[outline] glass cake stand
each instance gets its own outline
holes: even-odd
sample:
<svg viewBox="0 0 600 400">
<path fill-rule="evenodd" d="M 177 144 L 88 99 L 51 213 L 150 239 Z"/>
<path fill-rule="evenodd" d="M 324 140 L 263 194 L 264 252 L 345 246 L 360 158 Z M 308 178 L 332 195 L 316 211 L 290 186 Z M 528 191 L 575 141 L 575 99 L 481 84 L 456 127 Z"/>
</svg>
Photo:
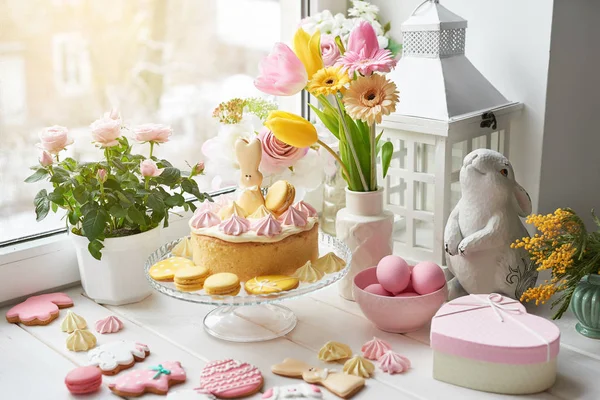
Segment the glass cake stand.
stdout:
<svg viewBox="0 0 600 400">
<path fill-rule="evenodd" d="M 150 267 L 159 261 L 171 257 L 171 250 L 181 239 L 175 240 L 164 245 L 151 254 L 145 263 L 145 274 L 151 286 L 159 292 L 180 300 L 207 305 L 218 306 L 206 315 L 203 322 L 206 331 L 213 336 L 224 340 L 236 342 L 253 342 L 271 340 L 282 336 L 293 330 L 297 322 L 297 316 L 288 308 L 276 303 L 311 293 L 329 286 L 341 279 L 347 274 L 351 259 L 351 252 L 345 244 L 329 235 L 319 231 L 319 255 L 323 256 L 329 252 L 333 252 L 346 262 L 346 267 L 338 272 L 327 274 L 319 281 L 312 283 L 300 283 L 297 289 L 265 295 L 255 295 L 246 293 L 243 284 L 240 293 L 235 296 L 229 296 L 207 295 L 203 290 L 192 292 L 179 291 L 172 282 L 161 282 L 153 280 L 149 274 Z"/>
</svg>

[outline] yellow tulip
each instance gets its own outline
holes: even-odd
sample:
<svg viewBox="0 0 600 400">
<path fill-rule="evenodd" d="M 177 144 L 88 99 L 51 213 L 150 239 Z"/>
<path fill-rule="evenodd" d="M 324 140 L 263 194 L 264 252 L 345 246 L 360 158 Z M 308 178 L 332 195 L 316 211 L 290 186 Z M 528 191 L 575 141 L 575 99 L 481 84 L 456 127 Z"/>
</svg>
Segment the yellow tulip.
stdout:
<svg viewBox="0 0 600 400">
<path fill-rule="evenodd" d="M 307 72 L 308 78 L 310 80 L 314 74 L 323 67 L 323 63 L 321 54 L 320 39 L 320 33 L 318 30 L 311 36 L 300 27 L 296 32 L 293 39 L 293 48 L 296 55 L 304 65 Z"/>
<path fill-rule="evenodd" d="M 316 143 L 318 138 L 316 129 L 312 123 L 301 117 L 295 114 L 278 110 L 270 112 L 268 117 L 264 124 L 273 134 L 276 138 L 289 145 L 300 148 L 308 147 Z"/>
</svg>

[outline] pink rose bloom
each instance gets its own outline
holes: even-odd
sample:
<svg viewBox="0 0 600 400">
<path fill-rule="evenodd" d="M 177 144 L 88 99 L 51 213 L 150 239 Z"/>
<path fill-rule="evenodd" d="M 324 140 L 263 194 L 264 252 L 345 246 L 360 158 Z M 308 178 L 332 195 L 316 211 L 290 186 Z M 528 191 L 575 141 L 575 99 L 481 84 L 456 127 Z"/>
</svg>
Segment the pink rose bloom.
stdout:
<svg viewBox="0 0 600 400">
<path fill-rule="evenodd" d="M 50 127 L 45 128 L 39 133 L 40 142 L 37 146 L 51 154 L 56 154 L 65 149 L 69 145 L 73 143 L 73 139 L 69 137 L 68 129 L 65 127 L 55 125 Z"/>
<path fill-rule="evenodd" d="M 107 178 L 107 171 L 104 169 L 99 169 L 97 172 L 97 176 L 98 180 L 102 183 L 106 182 Z"/>
<path fill-rule="evenodd" d="M 295 162 L 303 158 L 310 148 L 299 148 L 291 146 L 281 141 L 274 136 L 271 131 L 264 127 L 259 133 L 258 138 L 261 142 L 262 146 L 262 156 L 260 166 L 262 171 L 269 174 L 281 172 L 284 169 L 293 166 Z"/>
<path fill-rule="evenodd" d="M 168 141 L 173 132 L 170 126 L 160 124 L 150 123 L 146 123 L 138 126 L 134 128 L 134 139 L 139 142 L 147 142 L 164 143 Z"/>
<path fill-rule="evenodd" d="M 40 164 L 45 167 L 47 167 L 53 164 L 54 161 L 51 155 L 47 151 L 43 151 L 39 159 Z"/>
<path fill-rule="evenodd" d="M 205 168 L 205 163 L 202 161 L 200 161 L 193 167 L 192 172 L 194 175 L 198 175 L 203 173 Z"/>
<path fill-rule="evenodd" d="M 271 53 L 262 60 L 259 66 L 259 74 L 254 83 L 259 90 L 265 93 L 276 96 L 289 96 L 294 95 L 301 91 L 306 85 L 308 80 L 308 76 L 304 65 L 291 49 L 286 45 L 282 43 L 276 43 Z"/>
<path fill-rule="evenodd" d="M 93 122 L 90 126 L 92 135 L 94 142 L 98 144 L 102 147 L 112 147 L 118 145 L 119 143 L 117 139 L 121 136 L 121 119 L 114 119 L 109 116 L 104 116 L 104 117 Z"/>
<path fill-rule="evenodd" d="M 154 161 L 150 159 L 146 159 L 140 163 L 140 169 L 142 176 L 147 177 L 154 177 L 158 176 L 162 173 L 163 169 L 159 169 Z"/>
<path fill-rule="evenodd" d="M 347 50 L 343 56 L 337 61 L 336 65 L 341 65 L 347 69 L 350 76 L 357 72 L 364 76 L 368 76 L 375 72 L 388 73 L 395 67 L 397 62 L 394 58 L 390 50 L 384 49 L 380 49 L 376 34 L 372 26 L 367 21 L 360 21 L 358 25 L 353 29 L 349 36 Z"/>
<path fill-rule="evenodd" d="M 321 46 L 321 52 L 324 66 L 326 67 L 333 66 L 340 57 L 340 50 L 337 44 L 336 44 L 334 36 L 330 35 L 322 35 L 320 44 Z"/>
</svg>

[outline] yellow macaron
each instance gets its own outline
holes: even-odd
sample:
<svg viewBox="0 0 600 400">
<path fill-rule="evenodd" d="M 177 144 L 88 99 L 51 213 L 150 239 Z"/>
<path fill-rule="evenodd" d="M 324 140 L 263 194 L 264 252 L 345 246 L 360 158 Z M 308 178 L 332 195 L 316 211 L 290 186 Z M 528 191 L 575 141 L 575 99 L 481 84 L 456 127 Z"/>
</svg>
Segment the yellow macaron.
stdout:
<svg viewBox="0 0 600 400">
<path fill-rule="evenodd" d="M 293 203 L 295 196 L 295 187 L 285 180 L 281 180 L 274 183 L 268 190 L 265 201 L 265 206 L 277 216 L 279 216 L 285 212 Z"/>
<path fill-rule="evenodd" d="M 149 274 L 152 279 L 159 281 L 173 281 L 174 275 L 176 271 L 182 268 L 194 266 L 194 262 L 186 258 L 182 257 L 171 257 L 164 260 L 158 262 L 152 266 L 149 270 Z"/>
<path fill-rule="evenodd" d="M 271 294 L 291 290 L 297 288 L 299 284 L 299 280 L 298 278 L 281 275 L 269 275 L 265 276 L 259 276 L 249 280 L 245 284 L 245 288 L 248 293 L 255 294 Z"/>
<path fill-rule="evenodd" d="M 208 277 L 204 283 L 204 289 L 206 294 L 213 295 L 227 295 L 234 296 L 238 294 L 241 288 L 239 279 L 237 275 L 232 273 L 218 273 Z"/>
<path fill-rule="evenodd" d="M 174 277 L 175 286 L 179 290 L 189 292 L 201 290 L 207 277 L 209 276 L 210 272 L 208 268 L 200 266 L 195 266 L 189 267 L 182 268 L 176 271 Z"/>
</svg>

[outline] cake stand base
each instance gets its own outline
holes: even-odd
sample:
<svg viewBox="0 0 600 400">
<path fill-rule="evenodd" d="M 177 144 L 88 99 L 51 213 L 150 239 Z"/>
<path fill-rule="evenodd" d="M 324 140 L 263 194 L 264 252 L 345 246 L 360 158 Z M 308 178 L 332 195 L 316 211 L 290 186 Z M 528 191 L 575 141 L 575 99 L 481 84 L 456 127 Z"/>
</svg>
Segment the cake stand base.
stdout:
<svg viewBox="0 0 600 400">
<path fill-rule="evenodd" d="M 288 308 L 280 305 L 270 304 L 262 304 L 260 305 L 233 307 L 235 306 L 225 306 L 219 307 L 207 314 L 203 321 L 205 329 L 210 335 L 220 339 L 235 342 L 255 342 L 271 340 L 283 336 L 293 330 L 297 323 L 297 319 L 294 313 Z"/>
</svg>

